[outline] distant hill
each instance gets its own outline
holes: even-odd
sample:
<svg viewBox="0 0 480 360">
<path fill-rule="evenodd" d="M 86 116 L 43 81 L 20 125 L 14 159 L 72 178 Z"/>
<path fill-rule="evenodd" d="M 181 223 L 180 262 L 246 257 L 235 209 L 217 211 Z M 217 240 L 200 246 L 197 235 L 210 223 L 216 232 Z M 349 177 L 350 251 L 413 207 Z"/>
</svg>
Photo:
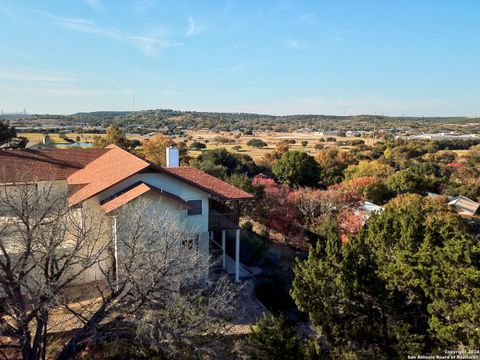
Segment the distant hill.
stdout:
<svg viewBox="0 0 480 360">
<path fill-rule="evenodd" d="M 371 131 L 376 130 L 382 130 L 422 132 L 442 132 L 455 131 L 463 133 L 480 132 L 480 118 L 454 117 L 395 117 L 372 115 L 339 116 L 331 115 L 298 115 L 280 116 L 250 113 L 231 113 L 184 111 L 168 109 L 158 109 L 154 110 L 130 111 L 107 111 L 83 112 L 70 115 L 33 115 L 28 119 L 24 119 L 20 122 L 39 122 L 43 120 L 54 121 L 60 125 L 85 124 L 93 126 L 107 126 L 115 123 L 128 131 L 139 132 L 146 132 L 168 128 L 173 134 L 183 129 L 209 129 L 219 131 L 241 130 L 245 132 L 258 131 L 293 131 L 299 129 L 304 129 L 308 131 L 319 131 L 334 130 L 338 131 L 359 130 Z"/>
<path fill-rule="evenodd" d="M 480 118 L 454 117 L 395 117 L 368 115 L 345 116 L 325 115 L 296 115 L 280 116 L 250 113 L 228 113 L 184 111 L 168 109 L 159 109 L 130 112 L 123 112 L 107 111 L 71 114 L 72 121 L 82 121 L 91 125 L 104 126 L 115 123 L 125 128 L 143 127 L 151 129 L 164 128 L 185 128 L 200 129 L 205 128 L 226 131 L 234 129 L 285 131 L 292 131 L 301 128 L 314 131 L 325 130 L 353 130 L 396 129 L 406 129 L 428 131 L 459 131 L 463 127 L 470 132 L 475 125 L 466 126 L 480 122 Z"/>
</svg>

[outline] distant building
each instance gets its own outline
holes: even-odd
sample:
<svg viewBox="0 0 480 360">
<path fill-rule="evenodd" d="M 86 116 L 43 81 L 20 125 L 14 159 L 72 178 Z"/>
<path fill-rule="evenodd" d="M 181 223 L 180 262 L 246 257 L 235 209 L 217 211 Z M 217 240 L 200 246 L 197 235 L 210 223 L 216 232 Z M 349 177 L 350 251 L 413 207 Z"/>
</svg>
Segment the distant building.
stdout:
<svg viewBox="0 0 480 360">
<path fill-rule="evenodd" d="M 480 205 L 479 203 L 472 200 L 464 196 L 460 195 L 460 196 L 453 197 L 449 197 L 449 202 L 448 204 L 454 207 L 460 215 L 471 216 L 475 215 L 475 214 L 478 209 Z"/>
<path fill-rule="evenodd" d="M 347 131 L 346 132 L 346 136 L 349 137 L 357 137 L 361 135 L 362 134 L 358 131 L 351 130 Z"/>
<path fill-rule="evenodd" d="M 343 214 L 342 219 L 339 225 L 339 234 L 341 242 L 344 243 L 348 242 L 349 236 L 353 235 L 358 233 L 368 220 L 371 215 L 378 213 L 384 210 L 384 208 L 371 202 L 365 201 L 360 203 L 358 208 L 346 210 Z"/>
<path fill-rule="evenodd" d="M 324 136 L 338 136 L 339 132 L 338 131 L 328 130 L 326 131 L 319 131 L 315 133 L 315 135 Z"/>
<path fill-rule="evenodd" d="M 457 196 L 450 196 L 446 197 L 448 200 L 448 205 L 454 207 L 458 214 L 465 217 L 470 217 L 474 216 L 480 206 L 480 203 L 470 199 L 462 195 Z M 427 196 L 435 198 L 439 198 L 443 196 L 435 193 L 427 192 Z"/>
<path fill-rule="evenodd" d="M 361 206 L 360 209 L 365 212 L 366 217 L 370 216 L 372 213 L 379 212 L 383 211 L 384 209 L 383 207 L 367 201 L 364 201 Z"/>
<path fill-rule="evenodd" d="M 459 134 L 452 132 L 447 133 L 425 133 L 414 135 L 400 135 L 396 136 L 396 139 L 411 140 L 471 140 L 480 139 L 480 137 L 476 134 Z"/>
<path fill-rule="evenodd" d="M 53 144 L 41 142 L 29 142 L 26 147 L 26 149 L 33 150 L 52 150 L 57 148 L 53 145 Z"/>
</svg>

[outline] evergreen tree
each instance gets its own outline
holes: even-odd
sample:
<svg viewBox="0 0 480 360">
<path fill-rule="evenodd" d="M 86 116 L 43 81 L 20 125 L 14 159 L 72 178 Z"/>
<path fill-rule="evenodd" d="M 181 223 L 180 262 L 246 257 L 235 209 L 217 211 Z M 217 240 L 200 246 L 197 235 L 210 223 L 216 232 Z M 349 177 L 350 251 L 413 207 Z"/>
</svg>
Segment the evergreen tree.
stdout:
<svg viewBox="0 0 480 360">
<path fill-rule="evenodd" d="M 194 166 L 214 176 L 225 179 L 234 174 L 246 174 L 251 177 L 255 175 L 257 171 L 257 166 L 251 157 L 245 154 L 240 154 L 232 153 L 223 148 L 216 148 L 218 149 L 203 151 L 193 163 Z"/>
<path fill-rule="evenodd" d="M 282 316 L 275 316 L 268 314 L 260 318 L 255 327 L 252 327 L 251 332 L 247 336 L 245 342 L 246 352 L 252 359 L 261 360 L 280 359 L 289 360 L 304 359 L 302 351 L 302 342 L 295 328 L 287 323 L 286 319 Z"/>
<path fill-rule="evenodd" d="M 359 356 L 377 358 L 383 358 L 394 357 L 398 352 L 398 344 L 395 340 L 395 336 L 404 336 L 401 321 L 394 324 L 392 320 L 388 320 L 394 311 L 394 302 L 389 299 L 388 294 L 382 281 L 372 272 L 373 260 L 370 256 L 364 244 L 360 242 L 350 242 L 342 246 L 333 227 L 325 239 L 320 239 L 315 249 L 311 249 L 306 261 L 298 261 L 294 270 L 295 274 L 292 290 L 292 295 L 299 309 L 308 313 L 319 337 L 323 339 L 322 345 L 328 347 L 332 355 L 346 353 L 353 351 Z M 408 348 L 416 350 L 416 343 L 412 342 Z M 387 326 L 387 321 L 396 327 L 395 331 Z"/>
<path fill-rule="evenodd" d="M 480 343 L 480 251 L 479 242 L 471 233 L 461 219 L 442 202 L 417 195 L 402 195 L 388 203 L 383 212 L 372 216 L 364 229 L 346 244 L 341 245 L 333 231 L 318 242 L 305 261 L 298 261 L 294 270 L 295 274 L 292 291 L 292 296 L 300 309 L 308 313 L 319 334 L 325 338 L 332 354 L 353 351 L 358 355 L 392 358 L 414 353 L 427 353 L 460 346 L 478 347 Z"/>
<path fill-rule="evenodd" d="M 442 201 L 410 194 L 392 200 L 381 215 L 373 217 L 363 235 L 365 241 L 375 256 L 379 277 L 384 280 L 388 289 L 401 293 L 410 304 L 415 303 L 424 310 L 423 314 L 428 320 L 428 335 L 436 346 L 454 346 L 462 344 L 466 346 L 480 346 L 480 243 L 459 216 Z"/>
<path fill-rule="evenodd" d="M 314 187 L 317 186 L 320 179 L 320 171 L 318 165 L 313 157 L 304 152 L 298 151 L 288 151 L 281 156 L 281 157 L 273 167 L 272 170 L 276 178 L 281 182 L 291 187 L 296 188 L 294 187 L 310 186 Z"/>
<path fill-rule="evenodd" d="M 247 142 L 247 146 L 255 147 L 258 148 L 262 148 L 268 146 L 268 144 L 264 141 L 262 139 L 254 138 L 252 139 L 251 139 Z"/>
<path fill-rule="evenodd" d="M 118 146 L 123 149 L 129 149 L 131 145 L 130 141 L 127 138 L 124 132 L 116 125 L 113 125 L 106 129 L 106 135 L 102 137 L 98 136 L 95 137 L 94 142 L 95 147 L 103 148 L 109 145 L 113 144 Z"/>
<path fill-rule="evenodd" d="M 423 187 L 422 179 L 418 176 L 409 168 L 400 170 L 392 174 L 387 178 L 386 183 L 389 190 L 396 194 L 401 194 L 419 192 L 423 191 Z"/>
<path fill-rule="evenodd" d="M 8 122 L 4 121 L 0 121 L 0 144 L 5 143 L 9 141 L 17 136 L 16 131 L 14 127 L 10 127 Z"/>
</svg>

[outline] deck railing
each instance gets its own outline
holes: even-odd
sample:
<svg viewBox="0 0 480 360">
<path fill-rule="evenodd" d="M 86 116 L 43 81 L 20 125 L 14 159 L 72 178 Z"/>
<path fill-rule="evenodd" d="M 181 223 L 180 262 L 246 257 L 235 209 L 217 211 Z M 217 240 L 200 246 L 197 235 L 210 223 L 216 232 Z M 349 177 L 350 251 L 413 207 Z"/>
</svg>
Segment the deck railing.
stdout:
<svg viewBox="0 0 480 360">
<path fill-rule="evenodd" d="M 221 213 L 211 208 L 209 210 L 209 230 L 237 229 L 239 225 L 239 217 L 238 213 L 234 212 L 229 212 Z"/>
</svg>

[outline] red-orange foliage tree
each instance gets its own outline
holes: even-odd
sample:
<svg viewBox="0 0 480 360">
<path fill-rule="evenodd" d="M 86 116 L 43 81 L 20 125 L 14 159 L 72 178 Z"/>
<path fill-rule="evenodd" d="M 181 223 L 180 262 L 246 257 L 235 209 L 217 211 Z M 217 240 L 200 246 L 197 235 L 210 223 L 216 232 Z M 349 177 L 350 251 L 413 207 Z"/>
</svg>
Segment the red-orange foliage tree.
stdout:
<svg viewBox="0 0 480 360">
<path fill-rule="evenodd" d="M 291 194 L 293 193 L 288 186 L 280 184 L 271 179 L 260 176 L 256 176 L 251 183 L 255 186 L 262 186 L 264 190 L 264 196 L 259 202 L 257 209 L 257 215 L 263 223 L 270 228 L 279 232 L 287 236 L 300 230 L 296 221 L 297 215 L 297 209 L 295 205 L 294 199 Z"/>
<path fill-rule="evenodd" d="M 333 185 L 328 189 L 336 190 L 348 194 L 354 194 L 363 200 L 372 202 L 376 204 L 382 204 L 389 199 L 390 195 L 388 189 L 382 180 L 376 177 L 370 176 L 363 176 L 347 180 L 340 184 Z"/>
</svg>

